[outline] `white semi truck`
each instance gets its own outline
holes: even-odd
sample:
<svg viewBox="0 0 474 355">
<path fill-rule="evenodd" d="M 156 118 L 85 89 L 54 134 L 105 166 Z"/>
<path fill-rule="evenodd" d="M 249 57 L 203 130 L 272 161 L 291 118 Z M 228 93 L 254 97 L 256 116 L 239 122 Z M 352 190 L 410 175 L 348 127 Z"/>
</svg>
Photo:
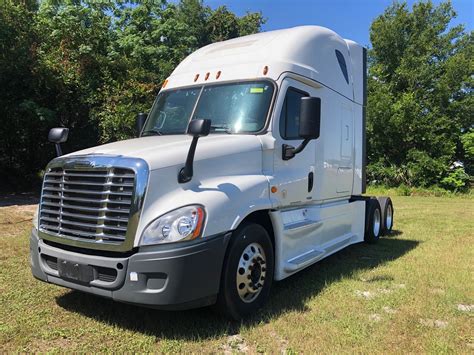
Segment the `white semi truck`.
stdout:
<svg viewBox="0 0 474 355">
<path fill-rule="evenodd" d="M 67 128 L 52 128 L 48 139 L 56 144 L 58 155 L 46 168 L 39 207 L 30 239 L 32 275 L 43 281 L 125 302 L 156 308 L 181 309 L 216 304 L 230 317 L 238 319 L 257 311 L 269 296 L 271 285 L 354 243 L 375 241 L 393 227 L 393 205 L 389 198 L 365 197 L 365 154 L 366 49 L 326 28 L 314 25 L 256 34 L 209 45 L 198 50 L 182 61 L 163 85 L 149 114 L 138 116 L 139 137 L 63 155 L 59 144 L 67 139 Z"/>
</svg>

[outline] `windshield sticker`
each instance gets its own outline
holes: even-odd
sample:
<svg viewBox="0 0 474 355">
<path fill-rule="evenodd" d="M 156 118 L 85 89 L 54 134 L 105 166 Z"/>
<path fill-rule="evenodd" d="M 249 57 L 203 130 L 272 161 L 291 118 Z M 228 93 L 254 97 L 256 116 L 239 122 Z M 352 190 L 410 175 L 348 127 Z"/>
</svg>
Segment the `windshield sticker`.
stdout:
<svg viewBox="0 0 474 355">
<path fill-rule="evenodd" d="M 262 93 L 264 92 L 264 88 L 254 87 L 256 88 L 250 88 L 250 93 Z"/>
</svg>

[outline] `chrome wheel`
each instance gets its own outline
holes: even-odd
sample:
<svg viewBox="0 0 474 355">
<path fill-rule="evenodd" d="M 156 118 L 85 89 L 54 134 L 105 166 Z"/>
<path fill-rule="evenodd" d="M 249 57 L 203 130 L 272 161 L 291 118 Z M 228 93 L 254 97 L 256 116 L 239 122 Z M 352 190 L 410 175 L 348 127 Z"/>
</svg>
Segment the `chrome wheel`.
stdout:
<svg viewBox="0 0 474 355">
<path fill-rule="evenodd" d="M 386 219 L 386 230 L 389 231 L 391 230 L 393 221 L 393 210 L 391 205 L 390 204 L 387 206 Z"/>
<path fill-rule="evenodd" d="M 243 302 L 249 303 L 255 300 L 261 291 L 265 282 L 266 270 L 266 258 L 265 253 L 261 245 L 257 243 L 250 243 L 244 250 L 240 258 L 236 278 L 236 285 L 239 296 Z"/>
<path fill-rule="evenodd" d="M 375 209 L 373 219 L 373 233 L 375 237 L 378 237 L 380 232 L 381 226 L 381 213 L 379 208 Z"/>
</svg>

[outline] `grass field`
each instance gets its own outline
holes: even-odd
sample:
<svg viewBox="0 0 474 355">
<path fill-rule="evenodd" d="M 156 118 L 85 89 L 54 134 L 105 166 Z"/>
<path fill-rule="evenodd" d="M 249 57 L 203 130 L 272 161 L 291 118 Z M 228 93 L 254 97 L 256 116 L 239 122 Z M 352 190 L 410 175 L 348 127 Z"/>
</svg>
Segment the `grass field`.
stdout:
<svg viewBox="0 0 474 355">
<path fill-rule="evenodd" d="M 127 351 L 180 352 L 262 352 L 267 353 L 322 352 L 341 353 L 443 352 L 474 353 L 474 202 L 473 198 L 449 197 L 394 197 L 395 213 L 395 232 L 375 245 L 354 245 L 288 279 L 275 284 L 268 305 L 252 319 L 241 323 L 233 323 L 219 317 L 209 309 L 180 312 L 164 312 L 125 305 L 36 281 L 30 274 L 28 259 L 28 235 L 31 225 L 32 207 L 25 206 L 0 207 L 0 351 Z"/>
</svg>

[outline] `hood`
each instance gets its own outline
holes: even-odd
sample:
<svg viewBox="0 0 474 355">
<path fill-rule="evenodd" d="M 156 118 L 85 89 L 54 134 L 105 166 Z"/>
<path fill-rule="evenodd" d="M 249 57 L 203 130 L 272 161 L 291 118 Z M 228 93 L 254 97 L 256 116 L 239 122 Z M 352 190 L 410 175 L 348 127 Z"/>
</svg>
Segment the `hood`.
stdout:
<svg viewBox="0 0 474 355">
<path fill-rule="evenodd" d="M 184 165 L 191 142 L 192 137 L 185 135 L 168 135 L 166 136 L 151 136 L 121 141 L 102 145 L 82 150 L 67 155 L 64 157 L 72 157 L 80 155 L 109 155 L 140 158 L 144 160 L 148 163 L 150 170 L 154 170 L 179 164 Z M 262 150 L 261 142 L 258 136 L 250 135 L 213 134 L 199 139 L 195 155 L 195 161 L 210 159 L 235 154 Z"/>
</svg>

